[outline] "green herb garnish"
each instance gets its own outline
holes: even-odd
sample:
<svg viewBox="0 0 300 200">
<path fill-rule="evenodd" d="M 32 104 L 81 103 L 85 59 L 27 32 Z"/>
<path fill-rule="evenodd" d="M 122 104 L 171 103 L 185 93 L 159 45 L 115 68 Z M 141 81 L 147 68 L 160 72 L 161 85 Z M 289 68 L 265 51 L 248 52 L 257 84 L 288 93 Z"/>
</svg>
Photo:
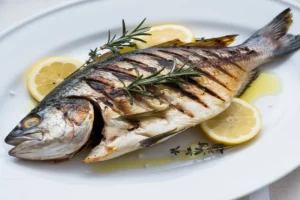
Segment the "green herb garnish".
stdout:
<svg viewBox="0 0 300 200">
<path fill-rule="evenodd" d="M 122 20 L 122 35 L 118 38 L 116 40 L 116 35 L 112 36 L 110 30 L 108 32 L 108 38 L 107 43 L 100 47 L 94 48 L 96 49 L 91 49 L 89 53 L 89 58 L 86 62 L 85 65 L 95 62 L 102 54 L 99 52 L 102 50 L 109 50 L 115 55 L 116 55 L 120 54 L 120 50 L 124 48 L 125 47 L 134 47 L 137 45 L 132 41 L 140 41 L 144 43 L 146 43 L 146 41 L 139 38 L 137 37 L 139 36 L 148 35 L 152 35 L 148 33 L 145 33 L 150 30 L 151 27 L 142 27 L 146 19 L 146 17 L 137 27 L 130 32 L 127 30 L 126 25 L 124 20 Z"/>
<path fill-rule="evenodd" d="M 187 60 L 180 68 L 176 69 L 177 61 L 178 60 L 174 58 L 174 63 L 172 69 L 166 74 L 162 74 L 162 71 L 164 71 L 165 67 L 162 68 L 155 73 L 149 76 L 145 77 L 142 75 L 140 75 L 138 70 L 136 68 L 137 76 L 137 77 L 133 82 L 126 86 L 126 84 L 120 78 L 120 80 L 123 84 L 123 89 L 129 97 L 132 104 L 133 99 L 132 95 L 135 94 L 151 97 L 157 97 L 160 95 L 150 91 L 147 87 L 162 84 L 174 84 L 180 87 L 181 87 L 183 83 L 185 83 L 187 79 L 193 77 L 197 77 L 201 75 L 201 73 L 194 70 L 195 67 L 187 67 L 184 69 L 188 61 L 188 58 Z"/>
<path fill-rule="evenodd" d="M 219 153 L 223 154 L 226 147 L 222 144 L 213 144 L 211 145 L 207 143 L 203 143 L 199 142 L 195 148 L 189 147 L 185 150 L 186 149 L 180 149 L 180 146 L 178 146 L 175 148 L 170 149 L 170 153 L 176 155 L 180 154 L 181 153 L 185 153 L 185 155 L 193 156 L 201 154 L 205 155 L 208 154 Z"/>
</svg>

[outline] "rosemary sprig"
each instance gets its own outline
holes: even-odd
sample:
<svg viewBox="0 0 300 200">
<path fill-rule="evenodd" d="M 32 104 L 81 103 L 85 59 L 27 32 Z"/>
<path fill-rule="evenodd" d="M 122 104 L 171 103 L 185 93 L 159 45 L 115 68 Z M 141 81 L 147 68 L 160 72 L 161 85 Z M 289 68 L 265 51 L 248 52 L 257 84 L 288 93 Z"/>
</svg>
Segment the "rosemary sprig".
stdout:
<svg viewBox="0 0 300 200">
<path fill-rule="evenodd" d="M 213 144 L 211 145 L 207 143 L 203 143 L 199 142 L 196 148 L 188 147 L 186 150 L 180 149 L 180 146 L 178 146 L 175 148 L 170 149 L 170 153 L 176 155 L 180 154 L 182 152 L 186 154 L 184 155 L 188 155 L 190 156 L 202 154 L 204 155 L 208 154 L 219 153 L 223 154 L 226 147 L 225 145 L 221 144 Z"/>
<path fill-rule="evenodd" d="M 100 51 L 103 50 L 110 50 L 113 54 L 117 55 L 119 54 L 121 49 L 125 47 L 134 47 L 137 45 L 132 41 L 139 41 L 145 43 L 146 43 L 146 41 L 142 39 L 139 38 L 139 36 L 150 35 L 152 34 L 146 33 L 146 32 L 150 30 L 151 27 L 142 27 L 146 19 L 145 17 L 139 25 L 130 32 L 127 30 L 126 25 L 124 19 L 122 21 L 122 34 L 119 38 L 115 38 L 118 37 L 115 35 L 111 36 L 111 33 L 109 29 L 108 34 L 108 38 L 107 42 L 103 46 L 95 48 L 96 49 L 91 49 L 89 53 L 89 58 L 86 62 L 85 65 L 87 65 L 93 62 L 97 61 L 98 58 L 102 55 Z"/>
<path fill-rule="evenodd" d="M 137 76 L 137 77 L 133 82 L 126 86 L 124 82 L 120 79 L 120 80 L 123 84 L 123 89 L 125 93 L 129 96 L 131 103 L 133 102 L 133 98 L 132 95 L 135 94 L 152 97 L 158 97 L 159 95 L 152 92 L 148 90 L 147 86 L 151 86 L 168 83 L 175 84 L 180 87 L 181 87 L 184 82 L 185 82 L 187 78 L 196 77 L 200 76 L 202 74 L 201 73 L 194 70 L 195 67 L 188 67 L 184 68 L 188 62 L 188 58 L 186 61 L 182 66 L 176 69 L 177 63 L 177 59 L 174 58 L 173 62 L 174 61 L 172 69 L 166 74 L 162 74 L 162 72 L 165 68 L 164 67 L 153 74 L 149 76 L 145 77 L 144 76 L 139 74 L 138 70 L 136 68 Z"/>
</svg>

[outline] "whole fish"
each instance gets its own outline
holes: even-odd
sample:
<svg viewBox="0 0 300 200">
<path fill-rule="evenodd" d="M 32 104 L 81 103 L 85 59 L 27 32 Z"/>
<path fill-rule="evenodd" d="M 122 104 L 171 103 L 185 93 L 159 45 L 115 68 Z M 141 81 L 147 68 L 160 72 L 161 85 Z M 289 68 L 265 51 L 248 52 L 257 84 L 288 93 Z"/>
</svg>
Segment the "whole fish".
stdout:
<svg viewBox="0 0 300 200">
<path fill-rule="evenodd" d="M 16 146 L 8 153 L 12 156 L 30 160 L 62 160 L 69 159 L 86 145 L 91 136 L 92 129 L 97 139 L 102 138 L 100 144 L 97 144 L 83 161 L 87 163 L 101 161 L 114 158 L 132 151 L 162 142 L 182 131 L 196 125 L 217 115 L 228 108 L 233 98 L 240 95 L 258 75 L 258 66 L 294 51 L 300 48 L 300 35 L 286 34 L 292 22 L 290 9 L 286 9 L 268 24 L 243 43 L 233 47 L 225 47 L 234 40 L 235 35 L 185 44 L 177 41 L 170 42 L 154 47 L 115 56 L 94 64 L 75 73 L 57 87 L 34 109 L 19 123 L 5 139 L 6 143 Z M 163 68 L 162 74 L 167 74 L 172 70 L 174 57 L 178 60 L 177 67 L 181 67 L 186 60 L 186 66 L 194 66 L 193 70 L 201 72 L 202 76 L 189 78 L 180 87 L 170 84 L 163 84 L 151 87 L 154 92 L 160 94 L 157 98 L 138 95 L 133 95 L 132 103 L 122 88 L 134 81 L 139 73 L 145 77 L 149 76 Z"/>
</svg>

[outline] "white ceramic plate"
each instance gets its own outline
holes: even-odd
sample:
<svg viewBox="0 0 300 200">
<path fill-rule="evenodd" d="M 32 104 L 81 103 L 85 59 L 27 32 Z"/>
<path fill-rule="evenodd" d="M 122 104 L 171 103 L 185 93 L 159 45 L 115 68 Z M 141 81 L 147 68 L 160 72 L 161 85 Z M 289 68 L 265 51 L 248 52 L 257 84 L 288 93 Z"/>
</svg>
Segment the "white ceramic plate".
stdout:
<svg viewBox="0 0 300 200">
<path fill-rule="evenodd" d="M 267 70 L 272 71 L 278 75 L 282 81 L 282 93 L 277 96 L 267 96 L 260 99 L 256 103 L 262 113 L 264 124 L 260 136 L 248 144 L 236 148 L 222 156 L 218 156 L 208 160 L 184 161 L 176 162 L 172 164 L 148 169 L 124 170 L 113 173 L 102 173 L 94 169 L 97 164 L 88 165 L 80 162 L 84 153 L 69 162 L 57 164 L 22 161 L 8 156 L 7 152 L 11 147 L 2 142 L 0 146 L 0 199 L 41 199 L 45 200 L 62 199 L 136 199 L 149 200 L 166 198 L 175 199 L 230 199 L 242 196 L 274 181 L 299 166 L 300 162 L 298 148 L 300 139 L 298 118 L 300 97 L 298 90 L 300 83 L 300 50 L 289 57 L 265 66 Z M 1 71 L 0 78 L 0 117 L 1 125 L 0 142 L 28 111 L 29 97 L 26 90 L 25 75 L 26 69 L 34 62 L 44 57 L 58 55 L 63 55 L 85 60 L 88 50 L 104 43 L 106 39 L 108 29 L 115 31 L 119 30 L 122 17 L 131 27 L 147 17 L 147 24 L 179 23 L 191 28 L 197 36 L 202 37 L 217 36 L 236 33 L 240 34 L 236 43 L 241 42 L 247 38 L 255 31 L 263 26 L 279 13 L 285 9 L 287 5 L 272 1 L 242 1 L 236 0 L 218 1 L 214 0 L 208 1 L 193 0 L 189 1 L 165 1 L 157 0 L 145 1 L 135 0 L 117 1 L 81 1 L 50 10 L 24 22 L 2 34 L 0 38 Z M 193 141 L 203 139 L 197 133 L 200 129 L 194 128 L 167 142 L 145 151 L 146 156 L 157 155 L 161 156 L 168 154 L 168 149 L 179 144 L 188 144 Z M 292 33 L 300 33 L 300 27 L 295 25 L 300 23 L 300 12 L 296 7 L 293 12 L 295 22 L 291 29 Z M 15 96 L 8 95 L 11 90 L 15 91 Z"/>
</svg>

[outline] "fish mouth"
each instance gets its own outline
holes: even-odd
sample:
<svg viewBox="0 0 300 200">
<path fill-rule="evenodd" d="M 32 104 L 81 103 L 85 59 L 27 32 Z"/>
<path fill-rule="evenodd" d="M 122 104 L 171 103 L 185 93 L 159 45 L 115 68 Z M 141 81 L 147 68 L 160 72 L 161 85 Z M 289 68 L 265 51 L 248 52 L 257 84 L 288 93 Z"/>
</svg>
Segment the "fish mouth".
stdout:
<svg viewBox="0 0 300 200">
<path fill-rule="evenodd" d="M 20 134 L 22 132 L 15 130 L 14 130 L 5 138 L 5 142 L 10 145 L 15 146 L 7 153 L 11 156 L 22 158 L 22 155 L 20 154 L 24 154 L 28 153 L 28 150 L 31 146 L 36 145 L 42 141 L 42 132 L 38 130 L 31 130 L 23 132 Z"/>
<path fill-rule="evenodd" d="M 8 153 L 11 157 L 12 156 L 16 157 L 18 150 L 17 152 L 18 147 L 27 141 L 29 140 L 25 140 L 21 141 L 23 140 L 18 140 L 19 143 L 15 145 L 14 146 Z"/>
<path fill-rule="evenodd" d="M 21 142 L 13 148 L 8 152 L 9 155 L 15 157 L 22 159 L 31 160 L 38 160 L 35 154 L 36 154 L 36 148 L 31 148 L 31 147 L 40 145 L 43 142 L 36 140 L 32 139 L 30 140 L 26 140 Z"/>
<path fill-rule="evenodd" d="M 42 132 L 38 131 L 31 131 L 29 132 L 23 132 L 22 135 L 18 136 L 15 132 L 11 132 L 5 139 L 5 143 L 10 144 L 8 145 L 16 146 L 26 141 L 35 140 L 41 140 L 42 138 Z"/>
</svg>

